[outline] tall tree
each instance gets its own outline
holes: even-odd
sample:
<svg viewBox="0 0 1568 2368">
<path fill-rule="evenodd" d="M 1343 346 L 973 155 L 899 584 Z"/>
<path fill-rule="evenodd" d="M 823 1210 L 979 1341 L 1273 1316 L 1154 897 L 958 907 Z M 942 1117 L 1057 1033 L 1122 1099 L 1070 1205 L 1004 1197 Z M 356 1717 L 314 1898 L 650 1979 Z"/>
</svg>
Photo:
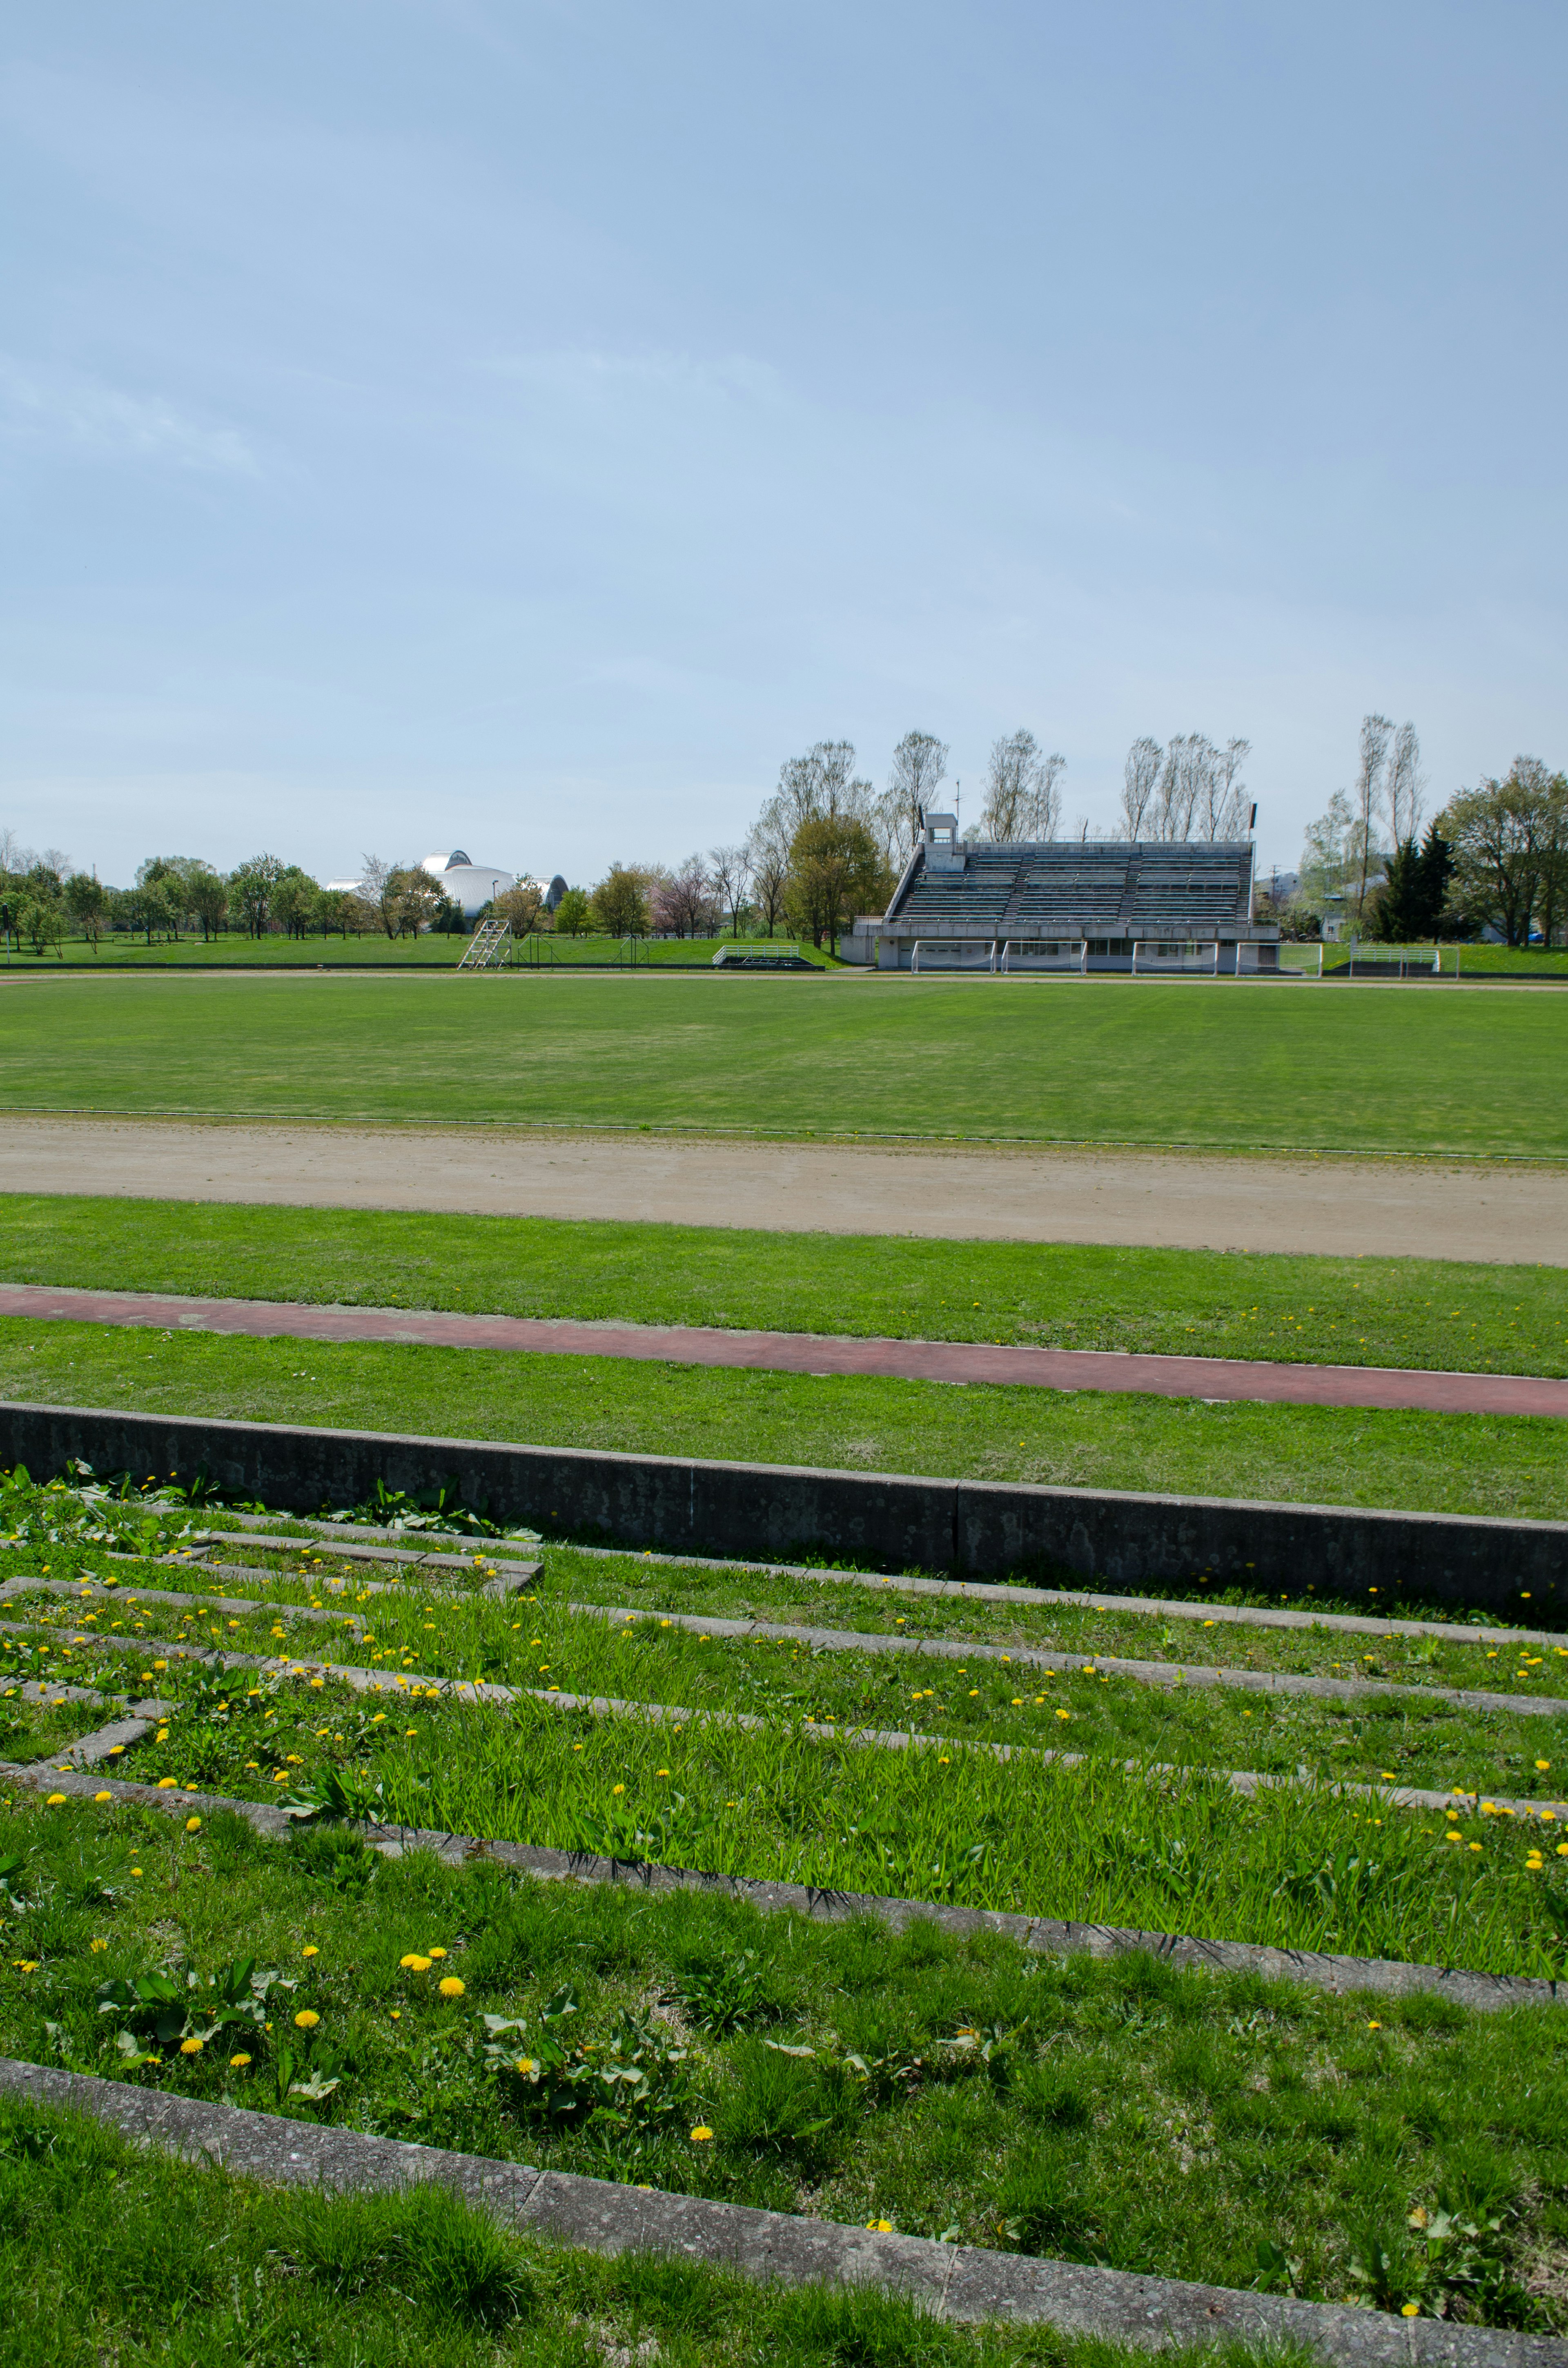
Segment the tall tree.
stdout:
<svg viewBox="0 0 1568 2368">
<path fill-rule="evenodd" d="M 273 894 L 286 869 L 279 858 L 263 853 L 238 867 L 229 877 L 229 904 L 240 913 L 249 935 L 258 938 L 265 933 L 268 922 Z"/>
<path fill-rule="evenodd" d="M 599 928 L 609 936 L 620 938 L 646 936 L 650 926 L 649 897 L 642 871 L 617 862 L 591 893 L 592 912 Z"/>
<path fill-rule="evenodd" d="M 772 938 L 785 912 L 790 869 L 790 848 L 778 825 L 777 814 L 770 811 L 777 802 L 769 801 L 769 807 L 753 826 L 746 842 L 746 855 L 757 912 L 766 924 L 768 936 Z"/>
<path fill-rule="evenodd" d="M 1389 742 L 1394 727 L 1389 718 L 1370 712 L 1363 717 L 1359 740 L 1359 757 L 1355 797 L 1355 812 L 1358 831 L 1359 869 L 1356 897 L 1358 920 L 1365 908 L 1368 883 L 1375 845 L 1375 820 L 1379 812 Z"/>
<path fill-rule="evenodd" d="M 1125 838 L 1133 843 L 1142 838 L 1145 822 L 1149 818 L 1159 780 L 1164 752 L 1159 743 L 1145 735 L 1133 743 L 1125 760 L 1121 811 Z"/>
<path fill-rule="evenodd" d="M 1554 913 L 1563 895 L 1563 870 L 1568 859 L 1568 779 L 1551 774 L 1540 759 L 1520 756 L 1504 780 L 1491 779 L 1452 799 L 1437 820 L 1453 850 L 1455 903 L 1478 921 L 1494 923 L 1509 947 L 1526 945 L 1540 908 L 1550 898 Z"/>
<path fill-rule="evenodd" d="M 948 746 L 928 734 L 914 731 L 905 734 L 894 750 L 888 784 L 876 803 L 876 815 L 889 868 L 902 873 L 921 837 L 923 813 L 933 804 L 941 780 L 945 778 L 949 754 Z"/>
<path fill-rule="evenodd" d="M 875 836 L 864 820 L 838 814 L 802 822 L 792 842 L 788 899 L 791 918 L 820 947 L 825 936 L 831 946 L 858 912 L 884 907 L 892 886 Z"/>
<path fill-rule="evenodd" d="M 78 871 L 70 875 L 65 883 L 64 901 L 67 911 L 96 952 L 107 906 L 107 892 L 95 875 Z"/>
<path fill-rule="evenodd" d="M 653 897 L 653 924 L 659 930 L 675 934 L 679 939 L 710 935 L 714 922 L 714 896 L 704 859 L 695 852 L 657 882 Z"/>
<path fill-rule="evenodd" d="M 1420 770 L 1420 746 L 1414 723 L 1407 721 L 1395 732 L 1387 759 L 1384 780 L 1384 796 L 1392 845 L 1396 848 L 1407 840 L 1414 842 L 1420 831 L 1425 780 Z"/>
<path fill-rule="evenodd" d="M 1044 755 L 1030 731 L 1023 729 L 994 743 L 987 768 L 986 796 L 979 831 L 983 839 L 1001 843 L 1051 840 L 1057 836 L 1062 803 L 1057 784 L 1067 760 L 1061 754 Z"/>
<path fill-rule="evenodd" d="M 744 846 L 720 846 L 710 850 L 710 875 L 712 890 L 722 907 L 730 916 L 733 934 L 738 939 L 741 916 L 745 907 L 750 868 L 747 851 Z"/>
</svg>

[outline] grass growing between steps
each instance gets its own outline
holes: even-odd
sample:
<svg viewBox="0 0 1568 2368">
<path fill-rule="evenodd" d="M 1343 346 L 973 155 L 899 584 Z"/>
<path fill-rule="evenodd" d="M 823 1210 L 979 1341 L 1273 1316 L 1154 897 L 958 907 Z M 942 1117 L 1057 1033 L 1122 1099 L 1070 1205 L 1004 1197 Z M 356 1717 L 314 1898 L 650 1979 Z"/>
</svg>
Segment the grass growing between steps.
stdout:
<svg viewBox="0 0 1568 2368">
<path fill-rule="evenodd" d="M 380 1860 L 346 1834 L 309 1830 L 280 1847 L 219 1816 L 194 1832 L 142 1811 L 13 1806 L 0 2050 L 148 2087 L 619 2180 L 1152 2272 L 1560 2331 L 1568 2260 L 1568 2019 L 1552 2008 L 1477 2017 L 1433 1997 L 1382 2007 L 1239 1976 L 1177 1973 L 1154 1962 L 1031 1959 L 995 1935 L 806 1923 L 710 1897 L 535 1884 L 490 1864 Z M 50 2135 L 15 2145 L 6 2115 L 6 2241 L 51 2185 Z M 121 2226 L 142 2229 L 133 2179 L 97 2222 L 107 2264 Z M 48 2216 L 28 2227 L 27 2292 L 70 2254 L 44 2236 Z M 228 2278 L 203 2305 L 249 2308 L 267 2282 Z M 809 2356 L 890 2362 L 949 2354 L 825 2348 Z M 83 2302 L 148 2284 L 93 2272 L 80 2280 Z M 168 2262 L 187 2215 L 166 2211 L 151 2263 Z M 70 2191 L 102 2200 L 108 2179 L 84 2179 L 65 2143 Z M 201 2284 L 156 2271 L 167 2299 Z"/>
<path fill-rule="evenodd" d="M 80 1682 L 125 1671 L 175 1705 L 167 1722 L 108 1764 L 130 1779 L 442 1830 L 731 1874 L 1228 1940 L 1537 1975 L 1562 1975 L 1568 1941 L 1568 1901 L 1552 1827 L 1487 1815 L 1463 1803 L 1453 1816 L 1283 1783 L 1245 1798 L 1202 1767 L 1159 1774 L 1096 1755 L 1071 1766 L 1023 1755 L 1007 1761 L 964 1743 L 899 1749 L 833 1740 L 785 1723 L 743 1728 L 712 1713 L 658 1722 L 633 1710 L 598 1717 L 526 1697 L 506 1706 L 429 1697 L 389 1668 L 383 1693 L 355 1693 L 334 1678 L 195 1664 L 147 1634 L 128 1653 L 73 1641 L 69 1666 Z"/>
<path fill-rule="evenodd" d="M 0 2287 L 6 2298 L 6 2368 L 209 2368 L 213 2362 L 244 2361 L 261 2368 L 606 2368 L 607 2362 L 658 2362 L 662 2368 L 1133 2368 L 1146 2354 L 1050 2331 L 943 2327 L 890 2294 L 765 2287 L 680 2260 L 636 2254 L 607 2259 L 509 2235 L 438 2187 L 353 2197 L 271 2190 L 132 2146 L 91 2119 L 0 2098 Z M 1305 2349 L 1171 2353 L 1172 2368 L 1311 2368 Z"/>
<path fill-rule="evenodd" d="M 1103 1674 L 1092 1659 L 1060 1672 L 1022 1662 L 857 1652 L 765 1638 L 728 1639 L 688 1631 L 659 1614 L 612 1622 L 534 1598 L 499 1602 L 429 1590 L 334 1600 L 293 1582 L 257 1611 L 231 1611 L 192 1573 L 177 1573 L 169 1593 L 199 1588 L 209 1609 L 187 1611 L 149 1601 L 123 1574 L 116 1600 L 83 1604 L 43 1593 L 11 1597 L 6 1616 L 61 1633 L 125 1633 L 270 1656 L 290 1652 L 343 1665 L 564 1692 L 745 1713 L 789 1726 L 813 1722 L 935 1733 L 971 1740 L 1133 1757 L 1152 1762 L 1421 1786 L 1559 1802 L 1568 1782 L 1568 1716 L 1467 1707 L 1396 1693 L 1331 1700 L 1188 1684 L 1155 1685 L 1131 1675 Z M 290 1618 L 301 1593 L 331 1621 Z M 244 1580 L 226 1582 L 242 1598 Z"/>
<path fill-rule="evenodd" d="M 783 1232 L 352 1209 L 300 1209 L 167 1200 L 0 1195 L 0 1266 L 10 1282 L 153 1292 L 456 1310 L 528 1316 L 944 1339 L 1356 1364 L 1547 1373 L 1568 1372 L 1568 1270 L 1397 1258 L 1353 1258 Z"/>
<path fill-rule="evenodd" d="M 1560 1420 L 1164 1399 L 1124 1394 L 1057 1394 L 1026 1386 L 956 1385 L 860 1376 L 808 1376 L 381 1343 L 326 1344 L 156 1334 L 94 1325 L 0 1320 L 0 1395 L 28 1401 L 745 1461 L 1173 1493 L 1568 1520 L 1568 1465 Z"/>
</svg>

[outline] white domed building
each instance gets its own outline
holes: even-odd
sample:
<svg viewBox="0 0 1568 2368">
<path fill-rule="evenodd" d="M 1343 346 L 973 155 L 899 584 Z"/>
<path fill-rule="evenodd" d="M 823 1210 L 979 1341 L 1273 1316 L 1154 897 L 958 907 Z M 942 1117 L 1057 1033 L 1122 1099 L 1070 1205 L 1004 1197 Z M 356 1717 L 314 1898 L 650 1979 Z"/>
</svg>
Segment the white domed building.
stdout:
<svg viewBox="0 0 1568 2368">
<path fill-rule="evenodd" d="M 472 918 L 483 905 L 517 884 L 514 875 L 503 870 L 473 863 L 466 852 L 460 849 L 426 855 L 420 868 L 436 879 L 444 894 L 460 908 L 466 918 Z"/>
</svg>

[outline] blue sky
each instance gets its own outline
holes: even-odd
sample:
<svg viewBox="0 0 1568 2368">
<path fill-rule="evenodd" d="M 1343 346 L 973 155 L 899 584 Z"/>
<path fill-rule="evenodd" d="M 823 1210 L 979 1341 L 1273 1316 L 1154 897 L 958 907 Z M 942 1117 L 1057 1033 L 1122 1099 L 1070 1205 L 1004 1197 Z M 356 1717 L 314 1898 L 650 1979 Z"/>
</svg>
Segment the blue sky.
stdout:
<svg viewBox="0 0 1568 2368">
<path fill-rule="evenodd" d="M 1108 821 L 1134 735 L 1246 734 L 1263 861 L 1293 861 L 1303 825 L 1351 775 L 1363 710 L 1417 723 L 1434 802 L 1525 750 L 1564 763 L 1563 114 L 1568 19 L 1560 6 L 1005 5 L 528 5 L 526 0 L 13 1 L 0 41 L 0 822 L 120 880 L 154 849 L 232 863 L 265 847 L 319 873 L 460 843 L 476 859 L 590 880 L 613 858 L 669 858 L 741 835 L 785 757 L 821 737 L 850 737 L 873 780 L 912 726 L 948 739 L 969 808 L 993 737 L 1024 724 L 1067 757 L 1065 814 Z"/>
</svg>

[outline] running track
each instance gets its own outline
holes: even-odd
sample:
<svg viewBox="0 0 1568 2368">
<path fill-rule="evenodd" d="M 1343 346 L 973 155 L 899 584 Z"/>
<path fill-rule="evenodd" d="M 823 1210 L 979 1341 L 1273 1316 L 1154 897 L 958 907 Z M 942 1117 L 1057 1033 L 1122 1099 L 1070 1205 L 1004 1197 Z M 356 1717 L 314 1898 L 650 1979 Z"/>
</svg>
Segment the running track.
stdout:
<svg viewBox="0 0 1568 2368">
<path fill-rule="evenodd" d="M 1568 1417 L 1568 1380 L 1502 1374 L 1305 1364 L 922 1340 L 560 1321 L 445 1312 L 180 1297 L 0 1284 L 0 1315 L 328 1342 L 386 1341 L 537 1353 L 582 1355 L 826 1375 L 866 1374 L 950 1383 L 1022 1384 L 1068 1391 L 1096 1390 L 1177 1397 Z"/>
</svg>

